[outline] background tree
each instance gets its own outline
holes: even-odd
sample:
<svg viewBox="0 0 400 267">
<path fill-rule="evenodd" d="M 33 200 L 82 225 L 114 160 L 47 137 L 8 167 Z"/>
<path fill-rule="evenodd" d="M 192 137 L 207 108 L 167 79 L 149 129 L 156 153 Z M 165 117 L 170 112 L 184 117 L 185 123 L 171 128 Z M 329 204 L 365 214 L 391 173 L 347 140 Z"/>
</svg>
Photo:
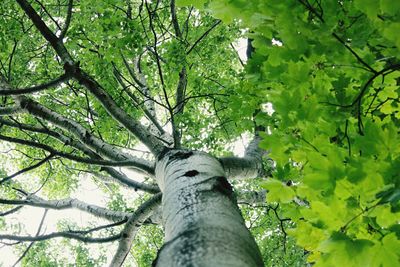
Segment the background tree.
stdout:
<svg viewBox="0 0 400 267">
<path fill-rule="evenodd" d="M 6 0 L 0 4 L 0 55 L 2 104 L 0 108 L 1 131 L 3 172 L 1 179 L 1 218 L 3 233 L 0 237 L 6 246 L 14 245 L 23 265 L 58 266 L 62 265 L 101 266 L 111 261 L 112 266 L 133 263 L 132 259 L 126 260 L 137 231 L 143 225 L 161 224 L 161 212 L 167 244 L 159 251 L 155 265 L 182 266 L 201 260 L 210 266 L 237 265 L 261 266 L 263 256 L 273 266 L 302 261 L 302 250 L 286 239 L 287 219 L 278 215 L 279 205 L 264 205 L 265 191 L 258 192 L 257 184 L 234 180 L 240 178 L 265 177 L 268 173 L 267 161 L 263 162 L 264 151 L 258 148 L 259 135 L 265 128 L 254 118 L 267 120 L 268 115 L 260 110 L 263 92 L 257 92 L 245 78 L 243 64 L 232 44 L 241 36 L 238 23 L 223 27 L 221 21 L 190 7 L 177 8 L 174 1 L 136 1 L 114 0 L 97 2 L 89 1 L 46 1 Z M 133 250 L 139 265 L 148 266 L 156 257 L 154 251 L 159 250 L 163 240 L 159 226 L 150 226 L 135 244 Z M 70 220 L 59 220 L 56 232 L 46 232 L 46 225 L 52 210 L 78 209 L 96 217 L 90 225 L 80 225 Z M 17 213 L 22 214 L 28 205 L 45 209 L 35 235 L 26 235 L 23 221 L 5 220 Z M 85 179 L 91 179 L 98 185 L 99 195 L 109 196 L 105 207 L 88 203 L 72 197 L 80 192 Z M 243 157 L 233 157 L 231 143 L 246 132 L 250 140 Z M 242 210 L 258 237 L 261 253 L 246 227 L 236 204 L 236 198 L 247 207 Z M 114 242 L 118 248 L 110 258 L 106 258 L 108 246 L 88 247 L 82 243 L 100 244 Z M 225 178 L 233 179 L 235 192 Z M 153 241 L 154 249 L 142 248 L 150 246 L 147 240 Z M 57 244 L 53 239 L 60 237 L 64 239 Z M 160 207 L 161 189 L 164 199 Z M 138 199 L 136 191 L 143 191 Z M 284 253 L 288 246 L 290 254 Z"/>
</svg>

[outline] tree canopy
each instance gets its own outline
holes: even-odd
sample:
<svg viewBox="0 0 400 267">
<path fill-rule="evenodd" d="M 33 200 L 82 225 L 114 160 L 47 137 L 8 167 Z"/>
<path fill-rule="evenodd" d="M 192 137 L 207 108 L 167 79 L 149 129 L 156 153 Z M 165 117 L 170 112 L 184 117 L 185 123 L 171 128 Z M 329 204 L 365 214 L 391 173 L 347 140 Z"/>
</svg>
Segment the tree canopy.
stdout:
<svg viewBox="0 0 400 267">
<path fill-rule="evenodd" d="M 0 3 L 0 141 L 1 156 L 0 177 L 0 238 L 5 246 L 12 246 L 22 266 L 100 266 L 123 259 L 125 266 L 150 266 L 163 243 L 163 231 L 159 217 L 160 183 L 155 183 L 155 164 L 167 147 L 206 151 L 219 159 L 229 176 L 243 178 L 247 171 L 234 170 L 235 163 L 252 171 L 251 179 L 231 179 L 242 214 L 257 243 L 266 266 L 396 266 L 400 260 L 400 140 L 399 135 L 400 115 L 399 90 L 400 76 L 400 5 L 395 1 L 337 1 L 201 0 L 151 1 L 119 0 L 94 1 L 84 0 L 5 0 Z M 92 215 L 85 225 L 67 218 L 59 219 L 54 232 L 46 230 L 46 224 L 54 215 L 53 210 L 72 208 Z M 31 205 L 43 215 L 35 233 L 27 233 L 29 223 L 20 218 Z M 78 199 L 85 195 L 85 183 L 96 187 L 97 205 Z M 247 62 L 237 54 L 237 41 L 242 38 L 248 39 Z M 242 157 L 234 157 L 233 143 L 245 138 L 246 148 Z"/>
</svg>

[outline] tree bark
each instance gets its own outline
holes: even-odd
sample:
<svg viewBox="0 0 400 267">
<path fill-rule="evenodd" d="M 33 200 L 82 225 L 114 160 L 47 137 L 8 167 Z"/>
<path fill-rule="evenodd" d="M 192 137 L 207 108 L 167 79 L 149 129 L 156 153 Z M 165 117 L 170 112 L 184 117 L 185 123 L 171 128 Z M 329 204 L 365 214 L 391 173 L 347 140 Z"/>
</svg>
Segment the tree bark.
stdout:
<svg viewBox="0 0 400 267">
<path fill-rule="evenodd" d="M 239 209 L 231 186 L 228 182 L 222 165 L 217 159 L 206 153 L 186 150 L 169 150 L 156 164 L 156 176 L 157 182 L 163 194 L 162 200 L 163 214 L 163 223 L 165 230 L 165 242 L 153 264 L 158 267 L 189 266 L 228 266 L 232 267 L 263 266 L 263 262 L 258 248 L 253 238 L 245 225 Z"/>
</svg>

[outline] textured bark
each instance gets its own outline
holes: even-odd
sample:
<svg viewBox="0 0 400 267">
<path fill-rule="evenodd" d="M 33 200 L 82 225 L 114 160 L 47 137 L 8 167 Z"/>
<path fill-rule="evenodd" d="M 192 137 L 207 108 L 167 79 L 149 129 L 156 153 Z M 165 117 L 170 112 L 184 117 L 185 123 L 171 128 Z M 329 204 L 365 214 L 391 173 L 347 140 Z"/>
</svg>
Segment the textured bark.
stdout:
<svg viewBox="0 0 400 267">
<path fill-rule="evenodd" d="M 158 206 L 161 199 L 161 193 L 158 193 L 151 198 L 140 206 L 132 215 L 129 219 L 121 233 L 121 238 L 119 241 L 117 252 L 116 252 L 110 265 L 110 267 L 114 267 L 121 266 L 125 260 L 130 250 L 133 241 L 139 228 Z"/>
<path fill-rule="evenodd" d="M 253 266 L 263 266 L 263 262 L 258 248 L 253 238 L 245 225 L 231 187 L 227 180 L 221 162 L 206 153 L 183 150 L 171 150 L 165 154 L 163 158 L 159 160 L 156 166 L 156 178 L 163 195 L 162 203 L 163 211 L 163 222 L 165 230 L 165 244 L 160 250 L 153 266 L 164 266 L 236 266 L 240 267 Z"/>
</svg>

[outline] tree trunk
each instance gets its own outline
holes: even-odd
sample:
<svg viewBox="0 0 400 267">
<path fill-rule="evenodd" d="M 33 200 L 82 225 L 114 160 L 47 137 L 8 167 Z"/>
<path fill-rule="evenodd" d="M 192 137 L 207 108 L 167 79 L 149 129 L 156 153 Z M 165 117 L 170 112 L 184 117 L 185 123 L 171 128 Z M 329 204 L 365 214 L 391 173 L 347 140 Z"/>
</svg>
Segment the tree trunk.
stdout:
<svg viewBox="0 0 400 267">
<path fill-rule="evenodd" d="M 162 267 L 208 266 L 212 267 L 219 266 L 236 266 L 241 267 L 252 266 L 263 266 L 263 262 L 258 248 L 253 238 L 245 225 L 239 209 L 231 186 L 227 180 L 222 166 L 218 160 L 206 153 L 183 150 L 169 150 L 156 164 L 156 178 L 163 195 L 162 201 L 163 215 L 163 223 L 165 230 L 165 243 L 158 253 L 157 259 L 153 262 L 153 266 Z"/>
</svg>

